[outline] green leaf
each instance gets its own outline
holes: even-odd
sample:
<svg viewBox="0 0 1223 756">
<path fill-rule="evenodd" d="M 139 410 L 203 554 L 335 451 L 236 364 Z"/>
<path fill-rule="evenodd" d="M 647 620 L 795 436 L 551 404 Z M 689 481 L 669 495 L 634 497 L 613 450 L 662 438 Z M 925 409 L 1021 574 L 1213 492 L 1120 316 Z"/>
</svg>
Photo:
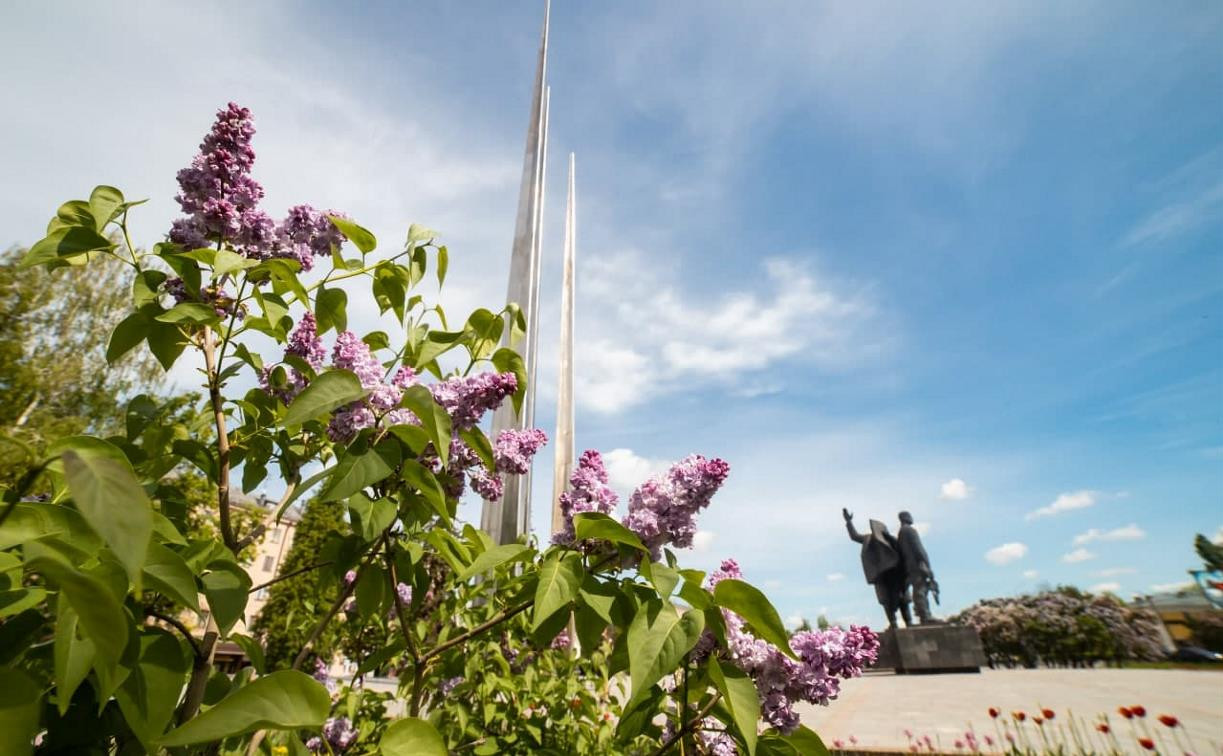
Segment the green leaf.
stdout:
<svg viewBox="0 0 1223 756">
<path fill-rule="evenodd" d="M 144 341 L 149 331 L 149 319 L 146 313 L 138 311 L 129 315 L 117 324 L 111 333 L 106 352 L 106 359 L 108 364 L 113 366 L 121 357 Z"/>
<path fill-rule="evenodd" d="M 429 435 L 443 467 L 448 464 L 448 456 L 452 435 L 451 419 L 444 409 L 434 399 L 428 388 L 420 384 L 416 384 L 405 389 L 403 393 L 402 404 L 412 412 L 421 422 L 421 426 Z"/>
<path fill-rule="evenodd" d="M 18 588 L 10 590 L 0 590 L 0 618 L 8 617 L 19 613 L 27 609 L 39 605 L 46 597 L 46 591 L 41 588 L 34 587 L 30 588 Z"/>
<path fill-rule="evenodd" d="M 318 327 L 318 333 L 322 334 L 334 327 L 338 333 L 346 330 L 347 326 L 346 308 L 347 304 L 347 293 L 342 288 L 332 288 L 328 289 L 320 288 L 316 298 L 315 310 Z"/>
<path fill-rule="evenodd" d="M 197 324 L 214 325 L 219 323 L 219 318 L 215 309 L 211 306 L 195 302 L 180 302 L 169 310 L 155 317 L 156 321 L 166 323 L 180 323 L 185 322 Z"/>
<path fill-rule="evenodd" d="M 50 233 L 43 239 L 33 245 L 22 258 L 20 268 L 43 264 L 93 251 L 106 250 L 114 246 L 108 238 L 91 227 L 79 226 L 67 226 Z"/>
<path fill-rule="evenodd" d="M 438 236 L 438 232 L 418 224 L 410 224 L 407 239 L 407 244 L 414 244 L 419 242 L 432 240 Z"/>
<path fill-rule="evenodd" d="M 345 499 L 359 492 L 366 487 L 381 481 L 388 477 L 399 463 L 399 447 L 393 443 L 382 442 L 375 447 L 357 451 L 351 448 L 339 459 L 332 477 L 320 495 L 321 501 L 329 501 Z"/>
<path fill-rule="evenodd" d="M 385 600 L 388 586 L 388 582 L 385 575 L 382 571 L 370 567 L 360 574 L 355 590 L 355 596 L 358 610 L 361 616 L 369 618 L 378 616 Z"/>
<path fill-rule="evenodd" d="M 784 741 L 795 747 L 802 756 L 831 756 L 829 751 L 818 734 L 801 724 L 798 729 L 788 735 L 781 737 Z"/>
<path fill-rule="evenodd" d="M 644 553 L 648 551 L 637 535 L 606 514 L 594 512 L 585 512 L 574 515 L 574 525 L 576 537 L 580 540 L 593 539 L 598 539 L 626 545 L 634 548 Z"/>
<path fill-rule="evenodd" d="M 148 557 L 144 567 L 144 575 L 150 587 L 180 604 L 189 608 L 198 613 L 200 609 L 194 574 L 179 554 L 158 543 L 152 543 L 149 547 Z"/>
<path fill-rule="evenodd" d="M 780 650 L 793 658 L 798 658 L 790 647 L 787 634 L 777 611 L 762 592 L 744 581 L 733 579 L 725 579 L 718 582 L 714 590 L 714 600 L 716 604 L 737 614 L 750 624 L 755 634 L 760 638 L 774 645 Z"/>
<path fill-rule="evenodd" d="M 480 308 L 471 313 L 465 325 L 464 332 L 473 361 L 484 359 L 492 353 L 501 337 L 504 324 L 502 318 L 486 309 Z"/>
<path fill-rule="evenodd" d="M 378 538 L 381 534 L 395 519 L 397 515 L 397 510 L 394 502 L 389 499 L 381 499 L 373 501 L 363 494 L 358 492 L 348 498 L 348 507 L 353 530 L 360 535 L 365 542 L 370 542 Z"/>
<path fill-rule="evenodd" d="M 226 636 L 238 620 L 242 619 L 246 607 L 248 595 L 252 582 L 247 572 L 235 563 L 224 560 L 217 560 L 209 565 L 211 571 L 202 576 L 203 590 L 222 636 Z"/>
<path fill-rule="evenodd" d="M 77 637 L 79 617 L 67 601 L 58 601 L 57 616 L 53 649 L 53 662 L 56 687 L 57 707 L 61 716 L 65 714 L 76 690 L 86 677 L 95 660 L 95 647 L 92 641 Z"/>
<path fill-rule="evenodd" d="M 40 686 L 24 672 L 10 667 L 0 667 L 0 753 L 20 756 L 33 753 L 33 740 L 39 729 L 42 691 Z"/>
<path fill-rule="evenodd" d="M 484 464 L 488 472 L 495 472 L 496 467 L 493 446 L 482 430 L 478 426 L 460 430 L 459 437 L 473 450 Z"/>
<path fill-rule="evenodd" d="M 579 591 L 580 596 L 584 604 L 609 623 L 614 622 L 612 608 L 619 594 L 615 585 L 599 581 L 591 575 L 587 575 Z"/>
<path fill-rule="evenodd" d="M 262 645 L 255 639 L 249 636 L 237 633 L 229 635 L 229 640 L 238 644 L 242 649 L 254 668 L 256 673 L 261 675 L 265 673 L 266 667 L 265 654 Z"/>
<path fill-rule="evenodd" d="M 124 567 L 138 592 L 141 582 L 141 574 L 153 528 L 152 508 L 144 490 L 140 485 L 126 459 L 118 448 L 96 439 L 90 439 L 90 443 L 77 442 L 61 453 L 65 477 L 77 509 L 91 526 L 104 540 Z"/>
<path fill-rule="evenodd" d="M 140 308 L 155 302 L 159 299 L 159 288 L 167 278 L 166 272 L 158 270 L 142 270 L 134 276 L 132 286 L 133 302 L 135 307 Z"/>
<path fill-rule="evenodd" d="M 536 590 L 533 612 L 532 630 L 536 629 L 555 613 L 567 605 L 575 598 L 583 580 L 584 572 L 580 555 L 573 553 L 563 554 L 557 552 L 548 558 L 540 568 L 538 584 Z"/>
<path fill-rule="evenodd" d="M 448 249 L 445 245 L 437 247 L 437 276 L 439 288 L 443 285 L 448 269 Z"/>
<path fill-rule="evenodd" d="M 121 210 L 124 204 L 124 199 L 120 190 L 111 186 L 99 185 L 92 191 L 88 205 L 92 217 L 95 223 L 96 230 L 102 231 L 105 227 Z"/>
<path fill-rule="evenodd" d="M 237 271 L 252 268 L 258 265 L 260 261 L 249 258 L 227 249 L 222 249 L 217 252 L 213 262 L 213 273 L 216 278 Z"/>
<path fill-rule="evenodd" d="M 349 219 L 333 215 L 327 215 L 330 222 L 349 240 L 354 243 L 363 254 L 367 254 L 376 248 L 376 238 L 371 232 Z"/>
<path fill-rule="evenodd" d="M 78 617 L 81 634 L 94 645 L 96 654 L 94 667 L 109 678 L 114 678 L 128 641 L 128 631 L 131 620 L 109 588 L 98 579 L 77 571 L 73 566 L 53 552 L 43 549 L 33 558 L 27 561 L 27 569 L 41 573 L 56 583 L 61 591 L 61 599 L 66 598 Z"/>
<path fill-rule="evenodd" d="M 320 727 L 328 715 L 330 706 L 330 696 L 324 686 L 304 673 L 294 670 L 281 670 L 257 679 L 232 693 L 217 704 L 158 740 L 160 747 L 172 747 L 219 740 L 261 729 L 284 730 Z"/>
<path fill-rule="evenodd" d="M 754 682 L 741 670 L 733 665 L 727 665 L 725 671 L 714 656 L 709 659 L 709 675 L 723 698 L 723 702 L 730 713 L 741 739 L 744 743 L 750 756 L 756 752 L 757 726 L 760 716 L 760 701 Z"/>
<path fill-rule="evenodd" d="M 289 406 L 284 422 L 288 426 L 300 425 L 322 414 L 365 397 L 368 392 L 363 388 L 355 374 L 346 370 L 330 370 L 316 377 L 292 402 Z"/>
<path fill-rule="evenodd" d="M 187 346 L 189 341 L 176 325 L 152 320 L 147 336 L 150 349 L 164 370 L 168 371 L 174 364 Z"/>
<path fill-rule="evenodd" d="M 388 726 L 379 743 L 380 751 L 384 756 L 445 756 L 449 753 L 441 736 L 429 722 L 418 718 L 405 718 L 394 721 Z"/>
<path fill-rule="evenodd" d="M 387 430 L 405 444 L 416 455 L 421 454 L 432 441 L 428 433 L 419 426 L 406 424 L 392 426 Z"/>
<path fill-rule="evenodd" d="M 458 575 L 459 581 L 466 581 L 472 577 L 497 568 L 502 565 L 517 559 L 531 550 L 526 546 L 516 543 L 509 543 L 493 547 L 480 554 L 467 569 Z"/>
<path fill-rule="evenodd" d="M 666 599 L 670 597 L 680 579 L 678 571 L 658 562 L 650 564 L 647 560 L 642 560 L 642 566 L 649 564 L 648 570 L 643 570 L 643 574 L 655 588 L 661 598 Z"/>
<path fill-rule="evenodd" d="M 495 352 L 491 358 L 494 365 L 499 372 L 513 372 L 517 379 L 517 389 L 513 397 L 513 405 L 516 413 L 521 411 L 521 407 L 526 395 L 528 378 L 525 364 L 521 356 L 512 349 L 503 347 Z"/>
<path fill-rule="evenodd" d="M 154 740 L 164 732 L 173 715 L 185 681 L 188 665 L 180 641 L 168 632 L 157 628 L 150 628 L 140 635 L 140 656 L 131 673 L 113 694 L 126 721 L 141 742 L 151 751 Z"/>
<path fill-rule="evenodd" d="M 444 521 L 448 523 L 452 517 L 443 488 L 432 471 L 414 459 L 406 459 L 401 463 L 400 472 L 405 482 L 419 490 L 425 498 Z"/>
<path fill-rule="evenodd" d="M 630 704 L 657 682 L 662 676 L 677 669 L 684 656 L 695 646 L 704 628 L 704 617 L 700 612 L 690 611 L 681 614 L 672 604 L 651 600 L 640 607 L 628 629 L 627 638 L 631 684 Z"/>
<path fill-rule="evenodd" d="M 57 505 L 26 503 L 13 504 L 10 513 L 0 526 L 0 549 L 5 549 L 32 541 L 67 533 L 66 528 L 54 519 L 51 510 Z"/>
</svg>

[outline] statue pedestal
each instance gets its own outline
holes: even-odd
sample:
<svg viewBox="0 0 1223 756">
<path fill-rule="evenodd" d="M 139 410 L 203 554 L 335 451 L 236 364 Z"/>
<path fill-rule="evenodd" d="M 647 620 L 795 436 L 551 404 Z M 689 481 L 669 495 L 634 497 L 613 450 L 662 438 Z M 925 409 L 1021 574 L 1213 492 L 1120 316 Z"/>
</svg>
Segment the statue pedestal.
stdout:
<svg viewBox="0 0 1223 756">
<path fill-rule="evenodd" d="M 978 672 L 986 662 L 981 642 L 975 630 L 971 627 L 955 625 L 932 624 L 907 628 L 889 629 L 880 634 L 879 657 L 874 669 L 892 669 L 898 674 L 925 674 L 971 672 Z"/>
</svg>

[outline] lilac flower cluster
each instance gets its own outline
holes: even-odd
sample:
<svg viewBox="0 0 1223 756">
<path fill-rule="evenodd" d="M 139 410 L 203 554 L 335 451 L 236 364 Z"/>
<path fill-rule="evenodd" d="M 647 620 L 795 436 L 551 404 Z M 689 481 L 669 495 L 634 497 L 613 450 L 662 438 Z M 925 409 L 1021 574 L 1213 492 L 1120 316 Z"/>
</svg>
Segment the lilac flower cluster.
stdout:
<svg viewBox="0 0 1223 756">
<path fill-rule="evenodd" d="M 332 753 L 345 752 L 357 741 L 358 732 L 350 720 L 346 717 L 333 717 L 326 720 L 322 729 L 322 738 L 315 736 L 308 740 L 305 745 L 308 750 L 313 753 L 326 753 L 329 745 Z"/>
<path fill-rule="evenodd" d="M 524 474 L 528 472 L 532 459 L 541 447 L 547 443 L 547 436 L 542 430 L 535 428 L 520 430 L 504 430 L 498 436 L 494 445 L 494 458 L 497 471 L 501 473 L 516 474 Z"/>
<path fill-rule="evenodd" d="M 852 626 L 847 630 L 837 627 L 821 631 L 797 632 L 790 640 L 790 647 L 800 658 L 795 661 L 770 644 L 747 633 L 742 618 L 733 612 L 722 610 L 727 630 L 727 649 L 732 660 L 753 679 L 761 700 L 762 718 L 783 733 L 790 733 L 799 725 L 799 718 L 792 705 L 797 701 L 826 705 L 839 694 L 841 680 L 859 676 L 864 668 L 876 661 L 879 644 L 878 638 L 868 627 Z M 742 575 L 736 561 L 727 559 L 709 578 L 710 587 L 727 578 L 740 579 Z M 707 650 L 711 647 L 712 635 L 700 642 Z"/>
<path fill-rule="evenodd" d="M 572 648 L 573 641 L 567 628 L 560 631 L 551 642 L 549 646 L 551 650 L 566 650 Z"/>
<path fill-rule="evenodd" d="M 326 356 L 326 350 L 317 332 L 317 323 L 314 314 L 307 311 L 290 334 L 286 354 L 299 357 L 316 370 L 321 369 Z M 305 388 L 308 379 L 300 371 L 292 367 L 287 369 L 285 386 L 272 386 L 272 376 L 276 365 L 267 365 L 260 374 L 260 384 L 263 389 L 274 394 L 287 404 Z"/>
<path fill-rule="evenodd" d="M 708 504 L 729 473 L 729 465 L 721 459 L 707 459 L 701 455 L 691 455 L 672 466 L 665 474 L 646 481 L 632 494 L 629 504 L 629 513 L 623 524 L 637 534 L 657 559 L 662 546 L 671 544 L 681 548 L 691 547 L 696 530 L 695 515 Z"/>
<path fill-rule="evenodd" d="M 455 377 L 429 386 L 435 400 L 451 416 L 452 426 L 455 430 L 464 430 L 475 426 L 486 412 L 494 410 L 508 397 L 514 394 L 518 388 L 517 377 L 511 372 L 499 373 L 485 372 L 473 376 Z"/>
<path fill-rule="evenodd" d="M 559 502 L 566 529 L 553 535 L 553 543 L 572 546 L 575 538 L 573 519 L 576 514 L 586 512 L 597 512 L 610 515 L 617 503 L 619 497 L 608 485 L 609 478 L 600 453 L 594 450 L 586 450 L 582 454 L 575 469 L 570 477 L 568 490 L 560 495 Z"/>
<path fill-rule="evenodd" d="M 249 110 L 231 103 L 221 110 L 190 166 L 177 173 L 180 193 L 175 197 L 186 217 L 174 221 L 168 236 L 171 241 L 189 249 L 205 247 L 217 242 L 226 242 L 246 256 L 255 259 L 289 257 L 298 260 L 306 271 L 312 267 L 314 256 L 330 253 L 332 246 L 340 244 L 344 238 L 325 216 L 340 214 L 333 211 L 323 214 L 306 205 L 300 205 L 291 209 L 287 218 L 279 225 L 258 206 L 264 195 L 264 189 L 250 174 L 256 156 L 250 144 L 255 131 Z"/>
<path fill-rule="evenodd" d="M 462 676 L 457 676 L 445 679 L 440 682 L 438 690 L 439 696 L 447 696 L 454 691 L 455 688 L 463 682 L 465 678 Z"/>
<path fill-rule="evenodd" d="M 312 677 L 324 685 L 330 693 L 334 694 L 338 688 L 337 681 L 329 675 L 328 666 L 322 659 L 316 659 L 314 671 Z"/>
<path fill-rule="evenodd" d="M 740 752 L 733 738 L 724 730 L 721 722 L 714 718 L 706 718 L 702 723 L 702 728 L 698 733 L 706 752 L 714 756 L 738 756 Z"/>
</svg>

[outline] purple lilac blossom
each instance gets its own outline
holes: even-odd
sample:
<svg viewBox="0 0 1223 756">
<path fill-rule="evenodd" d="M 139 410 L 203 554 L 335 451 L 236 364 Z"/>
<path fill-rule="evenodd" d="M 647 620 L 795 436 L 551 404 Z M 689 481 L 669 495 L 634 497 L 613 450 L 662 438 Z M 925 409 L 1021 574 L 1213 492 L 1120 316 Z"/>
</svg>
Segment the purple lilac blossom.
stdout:
<svg viewBox="0 0 1223 756">
<path fill-rule="evenodd" d="M 190 166 L 179 171 L 177 175 L 180 191 L 176 198 L 186 217 L 174 221 L 168 234 L 170 241 L 189 249 L 209 246 L 217 242 L 227 243 L 245 256 L 255 259 L 286 257 L 297 260 L 304 270 L 311 270 L 314 256 L 329 254 L 333 246 L 342 243 L 344 237 L 325 216 L 340 215 L 336 210 L 321 214 L 306 204 L 293 207 L 279 226 L 258 205 L 265 195 L 262 186 L 250 176 L 256 156 L 250 144 L 255 131 L 249 110 L 230 102 L 218 115 Z"/>
<path fill-rule="evenodd" d="M 347 217 L 331 209 L 322 214 L 309 205 L 298 205 L 291 208 L 276 233 L 282 255 L 297 260 L 305 271 L 312 270 L 314 257 L 330 255 L 333 247 L 339 247 L 345 238 L 328 219 L 327 215 Z"/>
<path fill-rule="evenodd" d="M 564 522 L 564 530 L 553 535 L 553 543 L 572 546 L 576 535 L 574 530 L 573 519 L 576 514 L 586 512 L 597 512 L 609 515 L 614 509 L 618 500 L 617 494 L 608 486 L 608 476 L 600 453 L 595 450 L 586 450 L 582 454 L 569 480 L 569 488 L 558 498 Z"/>
<path fill-rule="evenodd" d="M 317 322 L 313 314 L 307 311 L 290 334 L 285 354 L 299 357 L 317 371 L 322 368 L 327 352 L 317 332 Z M 295 368 L 287 367 L 286 386 L 278 389 L 271 385 L 271 377 L 277 365 L 268 365 L 260 372 L 260 384 L 263 389 L 276 395 L 288 405 L 307 385 L 307 378 Z"/>
<path fill-rule="evenodd" d="M 338 752 L 345 751 L 354 744 L 358 736 L 358 732 L 347 717 L 335 717 L 327 719 L 322 728 L 323 736 L 333 749 Z"/>
<path fill-rule="evenodd" d="M 548 439 L 546 433 L 536 427 L 522 430 L 511 429 L 502 431 L 497 437 L 494 446 L 494 456 L 497 472 L 504 474 L 526 474 L 529 470 L 532 459 L 541 447 L 546 444 Z"/>
<path fill-rule="evenodd" d="M 368 345 L 352 331 L 344 331 L 338 335 L 337 340 L 332 352 L 332 362 L 334 367 L 351 371 L 357 376 L 363 388 L 369 389 L 381 384 L 383 375 L 383 366 L 372 354 Z"/>
<path fill-rule="evenodd" d="M 518 389 L 517 378 L 513 373 L 495 373 L 488 372 L 466 377 L 454 377 L 429 386 L 435 400 L 450 414 L 454 430 L 464 430 L 475 426 L 487 411 L 494 410 Z"/>
<path fill-rule="evenodd" d="M 572 641 L 568 629 L 562 629 L 552 641 L 550 645 L 550 649 L 555 650 L 564 650 L 569 649 L 572 645 Z"/>
<path fill-rule="evenodd" d="M 460 684 L 464 681 L 464 676 L 455 676 L 441 681 L 438 690 L 440 696 L 447 696 Z"/>
<path fill-rule="evenodd" d="M 657 559 L 663 546 L 670 544 L 680 548 L 690 547 L 696 531 L 696 514 L 706 507 L 729 473 L 729 465 L 721 459 L 707 459 L 700 455 L 691 455 L 672 466 L 665 474 L 646 481 L 630 497 L 629 512 L 623 524 L 637 534 Z"/>
<path fill-rule="evenodd" d="M 799 632 L 790 638 L 790 647 L 800 658 L 794 661 L 772 645 L 747 633 L 742 617 L 723 609 L 729 657 L 754 680 L 761 702 L 762 718 L 783 733 L 792 732 L 800 722 L 792 704 L 797 701 L 826 705 L 839 694 L 840 680 L 857 676 L 876 659 L 879 645 L 878 637 L 867 627 L 851 626 L 848 631 L 836 626 L 827 630 Z M 741 579 L 742 574 L 735 560 L 727 559 L 709 576 L 710 589 L 723 579 Z M 711 649 L 712 634 L 698 642 L 698 648 Z"/>
<path fill-rule="evenodd" d="M 738 756 L 739 750 L 733 738 L 721 728 L 723 723 L 713 718 L 706 718 L 702 723 L 702 728 L 698 734 L 707 752 L 713 756 Z"/>
</svg>

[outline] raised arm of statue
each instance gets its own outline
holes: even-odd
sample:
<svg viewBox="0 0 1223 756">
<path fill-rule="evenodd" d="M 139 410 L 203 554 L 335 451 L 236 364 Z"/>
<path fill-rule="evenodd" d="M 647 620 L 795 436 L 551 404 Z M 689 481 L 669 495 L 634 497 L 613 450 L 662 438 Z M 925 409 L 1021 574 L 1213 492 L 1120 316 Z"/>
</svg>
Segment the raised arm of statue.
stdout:
<svg viewBox="0 0 1223 756">
<path fill-rule="evenodd" d="M 843 508 L 843 514 L 850 539 L 858 543 L 862 543 L 866 540 L 866 536 L 858 533 L 855 528 L 852 521 L 852 514 L 848 512 L 848 510 Z"/>
</svg>

